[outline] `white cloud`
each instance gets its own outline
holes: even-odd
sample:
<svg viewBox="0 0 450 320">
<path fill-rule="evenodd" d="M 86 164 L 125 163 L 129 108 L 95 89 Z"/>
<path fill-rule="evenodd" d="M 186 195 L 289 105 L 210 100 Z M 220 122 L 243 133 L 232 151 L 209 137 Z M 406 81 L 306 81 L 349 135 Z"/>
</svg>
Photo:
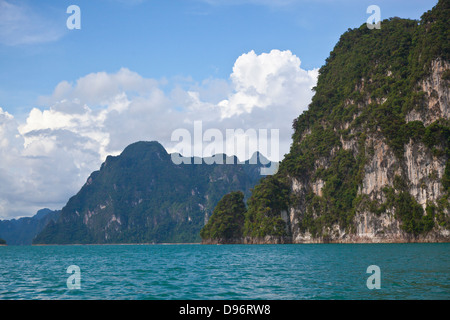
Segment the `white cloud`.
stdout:
<svg viewBox="0 0 450 320">
<path fill-rule="evenodd" d="M 88 173 L 98 166 L 100 149 L 99 145 L 89 148 L 89 140 L 69 130 L 62 129 L 54 126 L 50 128 L 39 127 L 27 132 L 22 132 L 23 125 L 19 125 L 13 116 L 0 108 L 0 219 L 34 214 L 37 209 L 45 207 L 61 208 L 85 181 Z M 36 117 L 46 118 L 34 110 L 29 114 L 29 120 Z"/>
<path fill-rule="evenodd" d="M 311 97 L 311 89 L 315 84 L 318 70 L 307 71 L 300 68 L 301 60 L 289 51 L 272 50 L 270 53 L 263 53 L 257 56 L 254 51 L 241 55 L 235 63 L 231 77 L 232 82 L 235 88 L 235 93 L 226 100 L 221 101 L 219 105 L 222 109 L 222 117 L 226 118 L 244 113 L 251 113 L 254 108 L 265 108 L 277 106 L 284 112 L 286 108 L 299 108 L 296 113 L 301 113 L 305 108 Z"/>
<path fill-rule="evenodd" d="M 32 108 L 25 122 L 18 124 L 12 115 L 0 109 L 0 219 L 22 214 L 29 215 L 43 207 L 61 208 L 70 197 L 77 192 L 92 171 L 97 170 L 108 154 L 119 154 L 128 144 L 141 140 L 155 140 L 161 142 L 169 152 L 175 150 L 176 142 L 171 141 L 172 131 L 183 127 L 193 133 L 193 123 L 202 120 L 203 131 L 213 128 L 225 134 L 227 129 L 279 129 L 280 155 L 271 155 L 272 160 L 278 160 L 289 151 L 292 131 L 292 120 L 306 109 L 312 97 L 311 87 L 316 84 L 317 70 L 307 71 L 300 68 L 300 59 L 288 51 L 273 50 L 259 55 L 252 51 L 239 57 L 236 61 L 230 79 L 208 79 L 198 84 L 193 83 L 187 88 L 175 85 L 171 92 L 164 92 L 165 83 L 142 77 L 137 73 L 124 68 L 115 73 L 98 72 L 89 74 L 74 82 L 62 81 L 56 86 L 52 95 L 40 98 L 40 104 L 46 106 L 41 109 Z M 258 141 L 253 140 L 251 153 L 256 150 Z"/>
</svg>

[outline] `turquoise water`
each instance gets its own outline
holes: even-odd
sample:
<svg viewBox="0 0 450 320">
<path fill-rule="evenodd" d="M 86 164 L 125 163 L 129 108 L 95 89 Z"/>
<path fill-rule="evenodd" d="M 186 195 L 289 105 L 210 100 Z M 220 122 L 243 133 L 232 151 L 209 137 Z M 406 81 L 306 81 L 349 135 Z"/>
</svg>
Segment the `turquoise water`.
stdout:
<svg viewBox="0 0 450 320">
<path fill-rule="evenodd" d="M 165 299 L 291 299 L 450 299 L 450 244 L 324 244 L 284 245 L 149 245 L 23 246 L 0 247 L 0 299 Z M 81 288 L 68 290 L 67 279 L 71 275 L 65 272 L 70 265 L 77 265 L 80 269 Z M 380 289 L 369 290 L 366 284 L 367 278 L 372 275 L 366 272 L 369 265 L 377 265 L 380 269 Z"/>
</svg>

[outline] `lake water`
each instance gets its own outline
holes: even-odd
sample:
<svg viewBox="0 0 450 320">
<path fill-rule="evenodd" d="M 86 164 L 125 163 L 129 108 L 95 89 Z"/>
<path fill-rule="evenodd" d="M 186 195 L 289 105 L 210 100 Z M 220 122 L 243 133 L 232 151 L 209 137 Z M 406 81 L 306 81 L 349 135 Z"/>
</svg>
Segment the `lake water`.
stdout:
<svg viewBox="0 0 450 320">
<path fill-rule="evenodd" d="M 165 300 L 182 299 L 271 299 L 279 300 L 320 299 L 450 299 L 450 243 L 438 244 L 319 244 L 285 245 L 121 245 L 45 246 L 14 246 L 0 247 L 0 299 L 134 299 L 161 299 Z M 368 289 L 367 279 L 373 275 L 366 270 L 371 264 L 380 267 L 380 289 Z M 67 279 L 72 275 L 66 272 L 71 264 L 79 267 L 80 289 L 68 289 Z"/>
</svg>

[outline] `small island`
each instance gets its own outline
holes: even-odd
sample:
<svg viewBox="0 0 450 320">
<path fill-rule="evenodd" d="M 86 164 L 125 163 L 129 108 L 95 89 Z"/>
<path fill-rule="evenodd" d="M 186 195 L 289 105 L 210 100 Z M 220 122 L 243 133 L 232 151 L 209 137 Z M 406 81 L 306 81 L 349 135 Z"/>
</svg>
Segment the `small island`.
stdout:
<svg viewBox="0 0 450 320">
<path fill-rule="evenodd" d="M 202 240 L 202 244 L 219 244 L 242 243 L 243 229 L 242 231 L 245 218 L 246 207 L 244 201 L 244 194 L 240 191 L 235 191 L 226 195 L 219 201 L 207 223 L 202 229 L 200 233 Z"/>
<path fill-rule="evenodd" d="M 5 240 L 0 238 L 0 246 L 6 246 L 7 244 Z"/>
</svg>

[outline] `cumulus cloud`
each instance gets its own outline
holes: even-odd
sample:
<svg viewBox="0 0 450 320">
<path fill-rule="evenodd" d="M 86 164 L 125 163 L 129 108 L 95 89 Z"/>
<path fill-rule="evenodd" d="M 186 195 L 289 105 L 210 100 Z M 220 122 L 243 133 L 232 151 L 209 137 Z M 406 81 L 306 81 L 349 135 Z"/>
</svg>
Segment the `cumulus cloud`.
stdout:
<svg viewBox="0 0 450 320">
<path fill-rule="evenodd" d="M 25 133 L 21 132 L 21 126 L 12 115 L 0 108 L 0 218 L 8 218 L 31 215 L 39 208 L 48 207 L 57 209 L 62 207 L 71 195 L 73 195 L 86 179 L 86 173 L 93 170 L 98 164 L 99 149 L 89 151 L 86 147 L 88 141 L 75 133 L 68 130 L 46 128 L 32 131 Z M 35 117 L 34 110 L 29 117 Z"/>
<path fill-rule="evenodd" d="M 315 84 L 318 70 L 307 71 L 300 68 L 301 60 L 289 51 L 272 50 L 270 53 L 264 53 L 257 55 L 254 51 L 241 55 L 235 63 L 231 77 L 232 82 L 235 88 L 235 92 L 226 100 L 221 101 L 219 105 L 221 108 L 222 118 L 226 118 L 245 113 L 251 113 L 255 107 L 265 109 L 269 107 L 275 107 L 281 111 L 285 112 L 286 108 L 295 108 L 297 112 L 304 110 L 305 102 L 308 103 L 311 96 L 311 89 Z M 297 110 L 300 106 L 303 110 Z"/>
<path fill-rule="evenodd" d="M 207 79 L 200 83 L 191 83 L 188 88 L 175 85 L 168 91 L 164 82 L 142 77 L 137 73 L 124 68 L 115 73 L 98 72 L 89 74 L 74 82 L 62 81 L 56 86 L 52 95 L 38 98 L 42 108 L 33 108 L 23 123 L 18 123 L 12 115 L 0 108 L 0 218 L 7 218 L 19 215 L 30 215 L 41 207 L 61 208 L 71 196 L 77 192 L 91 172 L 98 169 L 107 155 L 118 155 L 128 144 L 142 140 L 157 140 L 170 152 L 183 151 L 188 157 L 199 150 L 204 157 L 220 150 L 212 148 L 204 138 L 202 149 L 194 148 L 194 125 L 200 122 L 202 126 L 202 133 L 211 132 L 219 133 L 226 139 L 227 130 L 234 130 L 240 137 L 254 129 L 258 136 L 249 136 L 249 153 L 239 154 L 238 150 L 231 151 L 243 160 L 261 147 L 264 142 L 270 144 L 271 128 L 279 131 L 279 153 L 265 154 L 273 160 L 280 160 L 289 150 L 292 132 L 291 122 L 307 108 L 313 94 L 311 90 L 317 80 L 317 70 L 303 71 L 300 59 L 289 51 L 272 50 L 268 53 L 257 54 L 252 51 L 242 55 L 236 61 L 229 79 Z M 192 134 L 190 141 L 184 141 L 184 146 L 191 145 L 191 154 L 186 154 L 186 148 L 180 149 L 179 141 L 172 141 L 172 133 L 178 129 L 185 129 Z M 231 141 L 224 141 L 224 147 Z M 221 151 L 230 154 L 229 149 Z M 263 135 L 265 128 L 268 135 Z"/>
</svg>

